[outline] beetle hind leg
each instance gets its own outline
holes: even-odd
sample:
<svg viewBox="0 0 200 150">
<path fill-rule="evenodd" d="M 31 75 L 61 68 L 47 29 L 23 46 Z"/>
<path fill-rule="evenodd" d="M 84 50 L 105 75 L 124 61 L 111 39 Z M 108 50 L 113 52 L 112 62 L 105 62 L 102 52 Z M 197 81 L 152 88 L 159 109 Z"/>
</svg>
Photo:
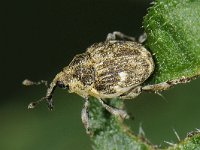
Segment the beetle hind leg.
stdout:
<svg viewBox="0 0 200 150">
<path fill-rule="evenodd" d="M 129 117 L 129 116 L 126 111 L 121 109 L 115 108 L 110 106 L 105 103 L 104 102 L 102 99 L 98 99 L 99 101 L 106 110 L 112 114 L 116 116 L 119 116 L 123 119 L 128 119 Z"/>
<path fill-rule="evenodd" d="M 148 91 L 157 92 L 166 90 L 178 84 L 185 83 L 187 83 L 194 79 L 195 79 L 200 75 L 196 75 L 198 76 L 188 77 L 189 78 L 182 76 L 181 78 L 167 81 L 165 82 L 157 83 L 159 84 L 146 85 L 142 87 L 142 91 Z"/>
<path fill-rule="evenodd" d="M 136 97 L 141 94 L 142 90 L 142 87 L 140 86 L 136 86 L 138 87 L 135 87 L 131 89 L 127 92 L 119 96 L 121 97 L 118 98 L 123 99 L 132 99 Z"/>
</svg>

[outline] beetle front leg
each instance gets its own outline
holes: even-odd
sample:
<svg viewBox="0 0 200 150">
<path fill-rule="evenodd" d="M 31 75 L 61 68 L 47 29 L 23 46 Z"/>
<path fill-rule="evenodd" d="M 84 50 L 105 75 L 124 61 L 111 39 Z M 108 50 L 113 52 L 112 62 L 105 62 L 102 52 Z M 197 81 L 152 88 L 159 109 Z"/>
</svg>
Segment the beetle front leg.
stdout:
<svg viewBox="0 0 200 150">
<path fill-rule="evenodd" d="M 85 100 L 85 102 L 83 108 L 81 112 L 81 118 L 83 123 L 86 130 L 87 135 L 88 134 L 91 134 L 90 130 L 89 127 L 90 129 L 89 122 L 89 112 L 88 114 L 89 101 L 87 97 Z"/>
<path fill-rule="evenodd" d="M 106 110 L 112 114 L 116 116 L 119 116 L 123 119 L 128 119 L 129 117 L 129 116 L 126 111 L 122 110 L 123 109 L 118 109 L 110 106 L 105 103 L 104 102 L 103 100 L 99 99 L 98 98 L 99 101 Z"/>
<path fill-rule="evenodd" d="M 135 41 L 135 38 L 124 34 L 118 31 L 114 31 L 113 33 L 109 33 L 107 36 L 106 41 L 110 41 L 120 39 L 120 40 L 124 40 Z"/>
</svg>

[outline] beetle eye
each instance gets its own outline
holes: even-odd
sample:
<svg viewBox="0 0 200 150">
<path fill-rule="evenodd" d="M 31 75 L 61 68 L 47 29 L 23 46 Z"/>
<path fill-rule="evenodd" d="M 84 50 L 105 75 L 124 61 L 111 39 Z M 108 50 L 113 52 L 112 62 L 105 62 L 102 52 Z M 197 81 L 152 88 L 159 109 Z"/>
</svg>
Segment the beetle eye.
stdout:
<svg viewBox="0 0 200 150">
<path fill-rule="evenodd" d="M 69 89 L 69 86 L 64 84 L 62 81 L 58 81 L 57 84 L 57 86 L 63 89 Z"/>
<path fill-rule="evenodd" d="M 66 84 L 65 89 L 69 90 L 69 85 L 67 85 Z"/>
</svg>

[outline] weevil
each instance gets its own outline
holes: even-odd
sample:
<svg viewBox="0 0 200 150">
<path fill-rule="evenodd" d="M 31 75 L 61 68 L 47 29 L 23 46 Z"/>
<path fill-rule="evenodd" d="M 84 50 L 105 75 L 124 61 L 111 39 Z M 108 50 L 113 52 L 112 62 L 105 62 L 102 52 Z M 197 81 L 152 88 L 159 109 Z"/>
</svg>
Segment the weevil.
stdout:
<svg viewBox="0 0 200 150">
<path fill-rule="evenodd" d="M 51 111 L 53 108 L 53 98 L 52 100 L 53 93 L 56 87 L 67 89 L 71 93 L 76 93 L 85 99 L 85 102 L 82 110 L 81 117 L 83 123 L 86 129 L 86 133 L 90 133 L 89 126 L 89 116 L 88 111 L 89 103 L 88 98 L 92 96 L 99 100 L 103 107 L 112 114 L 120 117 L 124 119 L 129 117 L 126 111 L 107 105 L 104 100 L 107 99 L 117 98 L 122 99 L 132 99 L 136 97 L 143 91 L 153 91 L 155 92 L 165 90 L 174 85 L 178 83 L 184 83 L 190 81 L 184 77 L 180 79 L 174 80 L 152 85 L 148 85 L 142 86 L 142 83 L 149 78 L 154 71 L 155 66 L 152 54 L 140 43 L 144 42 L 146 37 L 145 34 L 139 38 L 140 44 L 139 42 L 135 42 L 135 38 L 126 35 L 120 32 L 114 32 L 109 34 L 104 42 L 94 44 L 88 48 L 84 53 L 76 55 L 68 66 L 64 68 L 61 72 L 57 74 L 51 83 L 48 87 L 47 91 L 46 96 L 35 102 L 29 104 L 28 108 L 33 108 L 41 101 L 46 100 L 48 104 L 48 107 Z M 29 80 L 24 80 L 23 85 L 31 85 L 35 84 L 37 85 L 43 83 L 46 85 L 48 83 L 43 80 L 39 82 L 33 82 Z M 120 37 L 120 40 L 116 39 Z"/>
</svg>

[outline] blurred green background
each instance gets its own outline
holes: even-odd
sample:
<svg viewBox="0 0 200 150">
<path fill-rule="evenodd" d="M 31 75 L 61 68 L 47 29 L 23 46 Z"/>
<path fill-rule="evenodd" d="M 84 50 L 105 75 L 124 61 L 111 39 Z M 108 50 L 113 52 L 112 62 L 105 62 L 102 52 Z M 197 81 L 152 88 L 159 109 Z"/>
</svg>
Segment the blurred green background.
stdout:
<svg viewBox="0 0 200 150">
<path fill-rule="evenodd" d="M 54 96 L 55 104 L 55 111 L 49 112 L 44 103 L 32 111 L 27 110 L 27 104 L 32 101 L 36 100 L 45 95 L 46 89 L 44 86 L 32 87 L 25 87 L 21 85 L 22 80 L 26 78 L 36 81 L 43 79 L 51 81 L 58 72 L 69 63 L 76 54 L 84 52 L 86 48 L 95 42 L 103 41 L 108 33 L 114 31 L 120 31 L 133 36 L 137 37 L 143 32 L 142 25 L 143 16 L 147 13 L 147 9 L 150 5 L 151 0 L 77 0 L 71 1 L 67 0 L 55 1 L 9 1 L 3 8 L 3 18 L 1 22 L 3 26 L 3 47 L 1 50 L 1 72 L 0 76 L 1 82 L 0 119 L 0 150 L 61 150 L 72 149 L 76 150 L 83 149 L 91 149 L 91 143 L 89 138 L 86 134 L 80 119 L 80 114 L 83 103 L 82 98 L 74 94 L 70 94 L 66 91 L 57 88 Z M 173 129 L 177 131 L 182 140 L 188 132 L 200 127 L 200 111 L 199 90 L 200 78 L 188 84 L 183 85 L 179 85 L 163 93 L 165 99 L 157 95 L 150 93 L 144 93 L 134 100 L 126 101 L 127 110 L 136 118 L 125 122 L 137 133 L 141 123 L 146 135 L 152 143 L 159 145 L 166 146 L 163 141 L 177 142 Z"/>
</svg>

